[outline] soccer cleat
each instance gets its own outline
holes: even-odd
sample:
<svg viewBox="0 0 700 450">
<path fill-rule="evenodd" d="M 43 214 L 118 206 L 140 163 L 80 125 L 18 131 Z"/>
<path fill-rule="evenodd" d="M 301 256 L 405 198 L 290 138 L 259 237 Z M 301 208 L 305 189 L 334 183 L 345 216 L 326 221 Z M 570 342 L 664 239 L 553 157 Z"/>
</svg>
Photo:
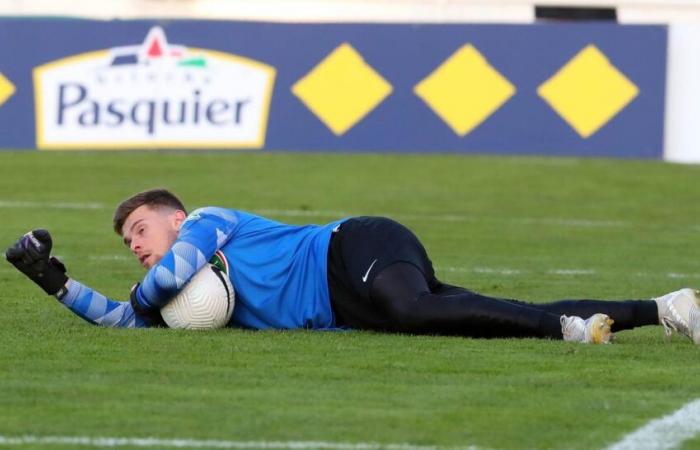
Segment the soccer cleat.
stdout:
<svg viewBox="0 0 700 450">
<path fill-rule="evenodd" d="M 577 316 L 568 316 L 562 315 L 560 321 L 562 328 L 563 340 L 571 342 L 575 342 L 599 344 L 606 344 L 610 343 L 613 337 L 611 330 L 611 326 L 614 322 L 608 315 L 599 313 L 592 316 L 585 320 Z"/>
<path fill-rule="evenodd" d="M 669 336 L 675 331 L 688 337 L 697 345 L 700 345 L 700 292 L 694 289 L 689 288 L 685 288 L 654 299 L 658 306 L 659 323 L 663 325 L 666 335 Z"/>
</svg>

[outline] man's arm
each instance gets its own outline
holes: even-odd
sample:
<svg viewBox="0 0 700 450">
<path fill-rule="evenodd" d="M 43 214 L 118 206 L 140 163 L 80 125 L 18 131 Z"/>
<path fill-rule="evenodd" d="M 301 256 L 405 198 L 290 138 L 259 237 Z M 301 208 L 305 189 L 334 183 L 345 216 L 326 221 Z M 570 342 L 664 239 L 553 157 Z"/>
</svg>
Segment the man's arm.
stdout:
<svg viewBox="0 0 700 450">
<path fill-rule="evenodd" d="M 40 287 L 48 294 L 54 296 L 74 313 L 91 323 L 98 325 L 116 327 L 144 327 L 157 326 L 163 323 L 158 314 L 147 316 L 138 315 L 128 302 L 120 302 L 114 301 L 87 287 L 74 280 L 68 278 L 65 267 L 58 259 L 50 256 L 52 248 L 52 238 L 47 230 L 34 230 L 25 234 L 11 247 L 6 250 L 6 259 Z"/>
<path fill-rule="evenodd" d="M 190 214 L 181 226 L 178 238 L 170 249 L 157 264 L 150 268 L 143 281 L 133 292 L 131 298 L 131 304 L 138 313 L 146 314 L 150 311 L 157 310 L 163 306 L 180 291 L 185 284 L 213 257 L 214 253 L 229 241 L 236 231 L 239 219 L 234 211 L 221 208 L 208 207 L 199 209 Z"/>
<path fill-rule="evenodd" d="M 136 313 L 129 302 L 115 301 L 106 297 L 98 292 L 70 278 L 66 285 L 66 293 L 57 300 L 81 318 L 93 324 L 108 327 L 139 328 L 144 328 L 156 326 L 164 326 L 162 319 L 146 317 Z"/>
</svg>

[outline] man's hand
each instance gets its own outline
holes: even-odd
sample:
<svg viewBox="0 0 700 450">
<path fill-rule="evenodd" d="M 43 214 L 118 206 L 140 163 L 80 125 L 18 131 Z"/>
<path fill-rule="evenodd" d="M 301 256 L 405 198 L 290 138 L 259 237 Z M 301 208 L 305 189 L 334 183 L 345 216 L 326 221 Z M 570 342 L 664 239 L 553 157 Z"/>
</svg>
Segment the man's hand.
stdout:
<svg viewBox="0 0 700 450">
<path fill-rule="evenodd" d="M 52 240 L 48 230 L 38 229 L 28 232 L 23 236 L 11 247 L 7 249 L 5 255 L 7 260 L 50 295 L 55 295 L 63 289 L 68 279 L 65 267 L 58 259 L 50 256 L 52 245 Z"/>
<path fill-rule="evenodd" d="M 139 304 L 137 297 L 137 291 L 141 283 L 137 283 L 131 288 L 130 299 L 130 303 L 136 315 L 137 315 L 146 320 L 154 327 L 167 327 L 167 326 L 160 313 L 160 309 L 146 309 Z"/>
</svg>

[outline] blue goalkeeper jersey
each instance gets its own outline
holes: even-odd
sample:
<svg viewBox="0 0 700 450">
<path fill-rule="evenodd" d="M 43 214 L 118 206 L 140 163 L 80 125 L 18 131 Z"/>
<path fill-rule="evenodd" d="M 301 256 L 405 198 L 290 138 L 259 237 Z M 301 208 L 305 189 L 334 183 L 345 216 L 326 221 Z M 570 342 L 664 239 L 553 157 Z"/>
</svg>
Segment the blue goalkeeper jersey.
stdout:
<svg viewBox="0 0 700 450">
<path fill-rule="evenodd" d="M 337 221 L 324 226 L 312 225 L 299 226 L 284 224 L 241 211 L 214 207 L 197 209 L 183 222 L 176 242 L 157 264 L 150 268 L 135 294 L 140 305 L 148 310 L 163 307 L 215 254 L 223 255 L 236 296 L 234 312 L 229 325 L 255 329 L 336 328 L 331 306 L 327 280 L 327 257 L 331 233 L 342 221 Z M 135 314 L 129 303 L 114 301 L 71 279 L 67 286 L 69 292 L 60 300 L 76 314 L 93 323 L 107 326 L 146 327 L 151 324 L 145 319 Z"/>
</svg>

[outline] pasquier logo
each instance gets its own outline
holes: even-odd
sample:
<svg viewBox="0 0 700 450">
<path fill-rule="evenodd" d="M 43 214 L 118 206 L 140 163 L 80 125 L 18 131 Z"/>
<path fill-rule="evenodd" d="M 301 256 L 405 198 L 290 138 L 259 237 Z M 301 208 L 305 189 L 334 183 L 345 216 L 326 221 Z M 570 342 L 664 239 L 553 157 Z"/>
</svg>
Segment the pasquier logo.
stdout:
<svg viewBox="0 0 700 450">
<path fill-rule="evenodd" d="M 189 48 L 168 43 L 164 31 L 159 27 L 152 27 L 142 44 L 74 55 L 34 68 L 37 148 L 44 149 L 136 148 L 260 148 L 264 146 L 269 109 L 276 71 L 274 67 L 243 57 L 213 50 Z"/>
</svg>

